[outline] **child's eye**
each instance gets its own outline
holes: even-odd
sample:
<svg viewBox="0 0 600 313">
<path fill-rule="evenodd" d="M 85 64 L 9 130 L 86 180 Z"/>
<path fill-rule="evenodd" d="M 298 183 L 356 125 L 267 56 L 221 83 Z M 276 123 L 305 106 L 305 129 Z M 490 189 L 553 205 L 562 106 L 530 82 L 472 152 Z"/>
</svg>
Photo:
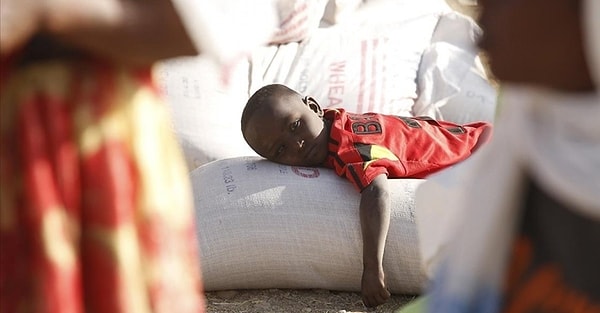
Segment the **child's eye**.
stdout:
<svg viewBox="0 0 600 313">
<path fill-rule="evenodd" d="M 300 123 L 300 119 L 299 119 L 295 121 L 290 125 L 291 132 L 292 131 L 294 131 L 299 127 Z"/>
</svg>

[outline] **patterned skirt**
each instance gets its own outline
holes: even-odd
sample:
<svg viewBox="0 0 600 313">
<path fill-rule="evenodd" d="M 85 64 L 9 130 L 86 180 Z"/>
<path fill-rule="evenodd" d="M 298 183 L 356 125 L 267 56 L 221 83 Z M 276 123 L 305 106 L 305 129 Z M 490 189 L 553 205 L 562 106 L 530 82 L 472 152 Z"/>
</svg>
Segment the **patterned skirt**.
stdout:
<svg viewBox="0 0 600 313">
<path fill-rule="evenodd" d="M 3 71 L 0 86 L 0 312 L 204 312 L 204 304 L 198 248 L 195 227 L 191 187 L 183 157 L 171 128 L 168 108 L 163 102 L 153 82 L 150 68 L 132 70 L 101 62 L 46 62 L 13 71 Z"/>
</svg>

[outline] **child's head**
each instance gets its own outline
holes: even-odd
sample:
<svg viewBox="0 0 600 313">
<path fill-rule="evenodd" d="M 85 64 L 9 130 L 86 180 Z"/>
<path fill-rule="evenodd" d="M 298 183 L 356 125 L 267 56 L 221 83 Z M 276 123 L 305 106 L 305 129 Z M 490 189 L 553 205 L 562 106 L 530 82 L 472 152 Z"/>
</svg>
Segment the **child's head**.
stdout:
<svg viewBox="0 0 600 313">
<path fill-rule="evenodd" d="M 318 166 L 326 160 L 328 152 L 328 129 L 322 117 L 323 112 L 317 102 L 312 97 L 303 97 L 295 91 L 283 85 L 277 84 L 271 84 L 263 87 L 254 93 L 248 101 L 242 115 L 241 128 L 244 138 L 251 148 L 260 155 L 272 161 L 288 165 L 309 166 Z"/>
<path fill-rule="evenodd" d="M 488 54 L 492 71 L 498 79 L 504 82 L 533 84 L 564 91 L 588 91 L 594 89 L 586 56 L 582 26 L 582 15 L 581 0 L 520 0 L 516 1 L 498 0 L 481 0 L 482 11 L 479 21 L 484 32 L 480 45 Z"/>
</svg>

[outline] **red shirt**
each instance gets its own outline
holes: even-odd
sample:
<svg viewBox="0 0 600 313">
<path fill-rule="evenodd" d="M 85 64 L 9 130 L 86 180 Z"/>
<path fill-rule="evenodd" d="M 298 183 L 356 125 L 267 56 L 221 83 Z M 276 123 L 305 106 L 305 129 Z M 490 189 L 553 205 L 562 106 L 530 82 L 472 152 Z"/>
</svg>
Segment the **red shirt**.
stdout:
<svg viewBox="0 0 600 313">
<path fill-rule="evenodd" d="M 491 130 L 491 124 L 482 122 L 460 125 L 444 121 L 437 121 L 427 117 L 405 117 L 372 113 L 359 114 L 349 113 L 342 109 L 325 109 L 323 117 L 331 123 L 329 143 L 329 155 L 324 165 L 334 169 L 336 173 L 350 180 L 360 192 L 368 186 L 377 175 L 384 174 L 391 178 L 421 178 L 457 163 L 469 157 L 477 147 L 484 131 Z"/>
</svg>

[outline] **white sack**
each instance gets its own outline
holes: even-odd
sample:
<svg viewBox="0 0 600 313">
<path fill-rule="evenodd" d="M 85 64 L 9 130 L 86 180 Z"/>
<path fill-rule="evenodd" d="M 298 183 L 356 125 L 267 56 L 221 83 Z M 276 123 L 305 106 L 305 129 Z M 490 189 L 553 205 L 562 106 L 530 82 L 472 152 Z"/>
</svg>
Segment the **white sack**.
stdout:
<svg viewBox="0 0 600 313">
<path fill-rule="evenodd" d="M 305 95 L 313 96 L 323 108 L 336 108 L 341 107 L 351 112 L 367 112 L 372 111 L 391 114 L 410 115 L 417 95 L 417 75 L 423 51 L 429 46 L 432 34 L 440 14 L 446 10 L 446 6 L 424 8 L 417 2 L 397 4 L 390 2 L 374 3 L 362 9 L 349 21 L 315 31 L 308 39 L 299 43 L 277 46 L 272 46 L 259 49 L 252 55 L 250 94 L 267 84 L 281 83 Z"/>
<path fill-rule="evenodd" d="M 173 4 L 176 9 L 189 36 L 199 52 L 203 55 L 209 57 L 221 65 L 228 66 L 237 61 L 243 55 L 248 53 L 257 46 L 267 43 L 278 23 L 278 14 L 274 0 L 222 0 L 218 1 L 204 0 L 173 0 Z"/>
<path fill-rule="evenodd" d="M 248 75 L 249 67 L 247 61 L 238 62 L 235 67 L 231 68 L 228 81 L 224 83 L 220 68 L 213 60 L 207 57 L 197 57 L 193 58 L 180 58 L 163 62 L 157 66 L 155 72 L 158 83 L 168 103 L 172 113 L 173 129 L 183 150 L 188 169 L 192 170 L 201 165 L 220 158 L 247 155 L 257 155 L 245 142 L 241 134 L 239 122 L 244 105 L 248 97 L 247 93 L 249 81 Z"/>
<path fill-rule="evenodd" d="M 412 111 L 413 116 L 428 116 L 441 120 L 445 120 L 461 124 L 477 121 L 484 121 L 493 122 L 495 116 L 496 102 L 496 90 L 489 81 L 478 54 L 477 40 L 481 34 L 481 28 L 470 18 L 457 12 L 451 12 L 441 16 L 438 22 L 429 47 L 424 51 L 418 74 L 418 92 L 419 96 Z"/>
<path fill-rule="evenodd" d="M 328 0 L 277 0 L 276 4 L 279 15 L 279 26 L 272 37 L 269 43 L 276 44 L 283 44 L 291 42 L 295 42 L 303 40 L 309 37 L 313 31 L 319 27 L 320 21 L 324 13 Z"/>
<path fill-rule="evenodd" d="M 334 290 L 360 291 L 362 270 L 362 243 L 358 208 L 360 194 L 353 189 L 352 185 L 329 169 L 295 167 L 276 164 L 257 157 L 242 157 L 216 161 L 202 166 L 190 173 L 194 192 L 204 285 L 206 291 L 233 289 L 280 288 L 320 288 Z M 389 181 L 392 203 L 391 221 L 384 258 L 387 285 L 392 293 L 420 293 L 425 282 L 425 276 L 420 266 L 417 237 L 414 215 L 414 199 L 415 189 L 423 180 L 411 179 L 394 179 Z"/>
</svg>

